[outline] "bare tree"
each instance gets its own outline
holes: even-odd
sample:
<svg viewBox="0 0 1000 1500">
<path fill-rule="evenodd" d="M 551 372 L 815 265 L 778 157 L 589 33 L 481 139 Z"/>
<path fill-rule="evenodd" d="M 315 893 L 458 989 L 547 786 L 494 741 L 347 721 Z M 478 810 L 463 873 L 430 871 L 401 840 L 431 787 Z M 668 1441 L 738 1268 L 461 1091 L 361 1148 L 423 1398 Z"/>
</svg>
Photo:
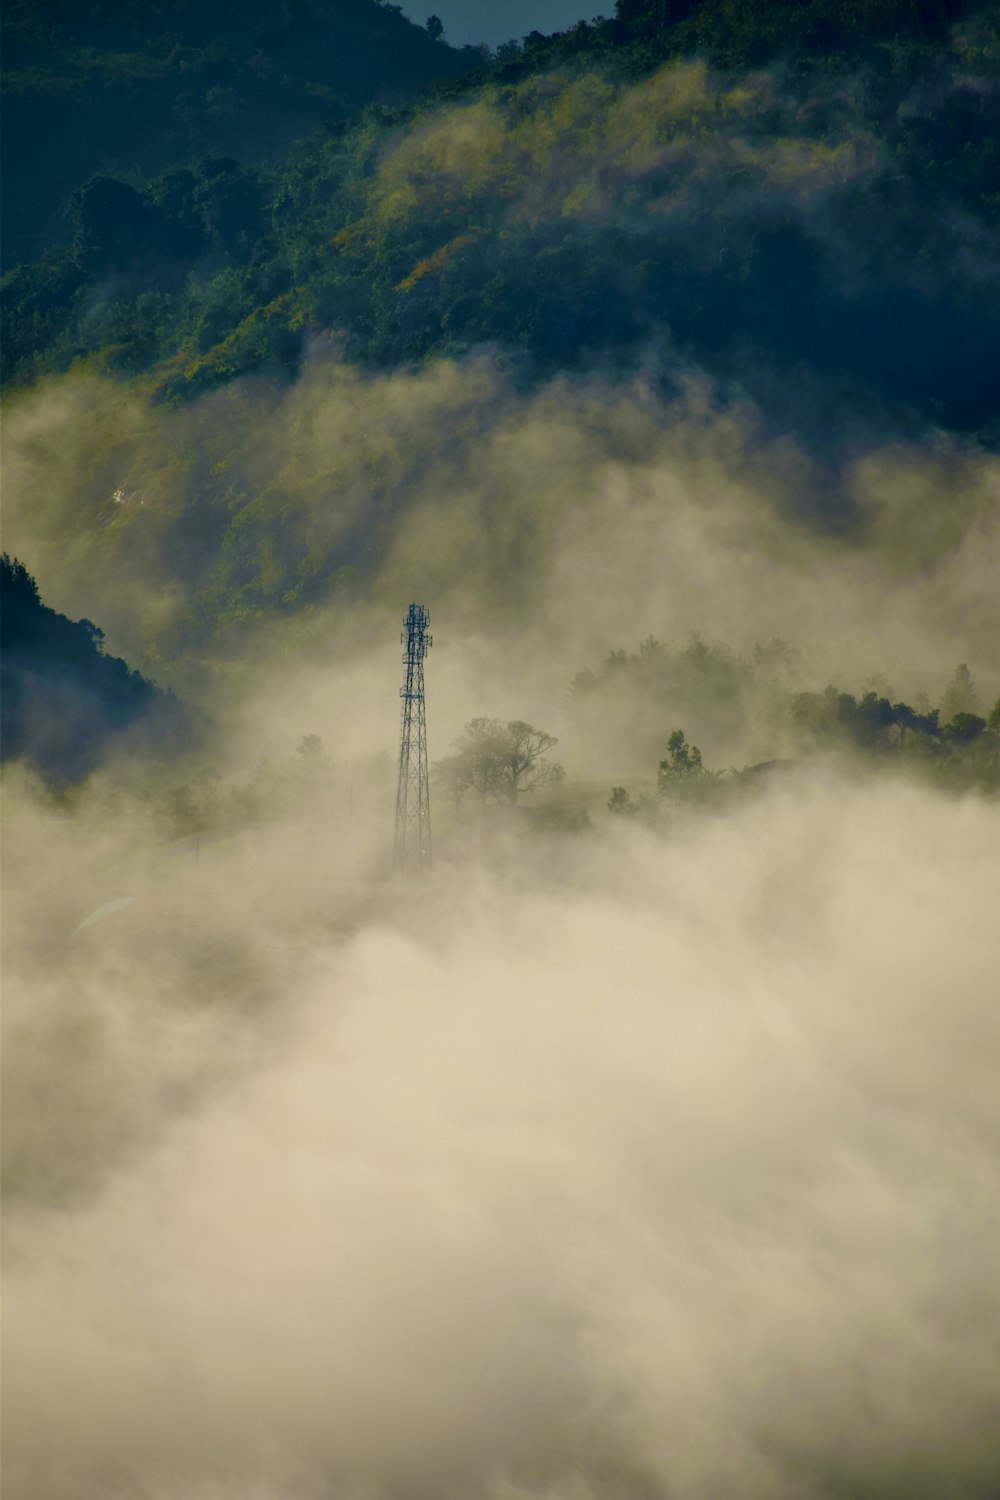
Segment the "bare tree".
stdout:
<svg viewBox="0 0 1000 1500">
<path fill-rule="evenodd" d="M 511 802 L 516 803 L 519 793 L 559 784 L 566 777 L 562 764 L 542 759 L 558 742 L 556 737 L 539 730 L 523 721 L 511 721 L 506 724 L 502 752 L 503 773 L 502 784 Z"/>
<path fill-rule="evenodd" d="M 434 778 L 457 805 L 470 793 L 483 801 L 516 804 L 520 794 L 560 783 L 566 775 L 563 766 L 544 758 L 558 742 L 555 737 L 522 721 L 502 721 L 490 718 L 477 718 L 468 722 L 462 734 L 454 742 L 454 753 L 435 764 Z"/>
</svg>

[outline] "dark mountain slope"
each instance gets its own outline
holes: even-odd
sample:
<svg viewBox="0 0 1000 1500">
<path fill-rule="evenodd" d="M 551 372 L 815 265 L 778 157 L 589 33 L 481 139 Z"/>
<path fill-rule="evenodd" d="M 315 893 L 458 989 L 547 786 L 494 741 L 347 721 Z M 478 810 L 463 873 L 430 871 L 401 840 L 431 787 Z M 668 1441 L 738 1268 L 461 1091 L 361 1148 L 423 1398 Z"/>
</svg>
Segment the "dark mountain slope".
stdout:
<svg viewBox="0 0 1000 1500">
<path fill-rule="evenodd" d="M 3 260 L 6 267 L 33 259 L 72 231 L 62 214 L 69 195 L 95 173 L 108 173 L 138 183 L 208 155 L 231 156 L 244 165 L 274 160 L 298 137 L 345 118 L 370 101 L 395 101 L 435 78 L 453 76 L 469 68 L 470 56 L 445 45 L 405 19 L 395 7 L 370 0 L 175 0 L 101 0 L 83 5 L 71 0 L 13 0 L 4 7 L 3 162 L 6 204 L 3 219 Z"/>
<path fill-rule="evenodd" d="M 87 774 L 112 745 L 125 743 L 150 751 L 176 750 L 191 731 L 186 715 L 176 697 L 129 668 L 123 660 L 103 654 L 103 632 L 88 620 L 74 622 L 41 603 L 36 582 L 22 564 L 4 554 L 0 560 L 0 642 L 2 646 L 2 759 L 28 758 L 45 776 L 72 782 Z"/>
<path fill-rule="evenodd" d="M 490 344 L 516 354 L 528 378 L 601 365 L 706 371 L 722 388 L 749 394 L 768 419 L 805 434 L 812 446 L 841 442 L 837 414 L 905 432 L 933 425 L 993 440 L 1000 373 L 1000 22 L 994 7 L 953 0 L 809 0 L 801 5 L 725 0 L 620 0 L 615 19 L 500 49 L 491 64 L 408 107 L 367 109 L 336 130 L 321 131 L 266 167 L 243 166 L 234 156 L 203 157 L 139 187 L 104 174 L 72 195 L 75 240 L 6 278 L 4 353 L 7 377 L 22 382 L 71 366 L 146 379 L 162 400 L 182 400 L 251 372 L 294 377 L 306 351 L 333 345 L 354 362 L 383 368 Z M 291 54 L 320 22 L 302 0 L 281 47 Z M 343 15 L 405 25 L 371 0 L 346 0 Z M 184 77 L 184 56 L 169 63 L 170 78 Z"/>
</svg>

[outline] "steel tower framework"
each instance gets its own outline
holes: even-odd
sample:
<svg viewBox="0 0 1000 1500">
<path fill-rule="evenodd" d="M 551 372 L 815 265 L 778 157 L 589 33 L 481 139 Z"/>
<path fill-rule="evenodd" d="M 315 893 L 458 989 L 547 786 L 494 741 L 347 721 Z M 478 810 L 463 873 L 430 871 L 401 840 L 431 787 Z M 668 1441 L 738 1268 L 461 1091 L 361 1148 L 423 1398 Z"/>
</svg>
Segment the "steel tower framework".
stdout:
<svg viewBox="0 0 1000 1500">
<path fill-rule="evenodd" d="M 429 614 L 425 607 L 411 602 L 406 616 L 401 640 L 407 648 L 402 659 L 405 666 L 404 684 L 400 691 L 402 702 L 402 716 L 392 869 L 399 871 L 427 869 L 431 863 L 430 809 L 424 683 L 424 659 L 433 639 L 427 633 Z"/>
</svg>

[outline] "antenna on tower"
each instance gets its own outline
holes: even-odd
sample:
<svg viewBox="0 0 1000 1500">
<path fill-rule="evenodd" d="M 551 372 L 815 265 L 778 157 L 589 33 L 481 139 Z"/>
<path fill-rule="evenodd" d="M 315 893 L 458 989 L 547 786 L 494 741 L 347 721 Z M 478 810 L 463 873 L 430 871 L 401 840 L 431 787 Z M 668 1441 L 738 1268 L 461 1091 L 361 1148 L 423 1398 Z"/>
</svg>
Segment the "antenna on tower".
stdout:
<svg viewBox="0 0 1000 1500">
<path fill-rule="evenodd" d="M 425 607 L 411 602 L 406 616 L 401 640 L 406 646 L 403 662 L 405 666 L 404 684 L 400 691 L 402 702 L 402 717 L 393 855 L 393 869 L 397 871 L 420 870 L 431 866 L 430 808 L 424 689 L 424 658 L 433 638 L 426 633 L 430 616 Z"/>
</svg>

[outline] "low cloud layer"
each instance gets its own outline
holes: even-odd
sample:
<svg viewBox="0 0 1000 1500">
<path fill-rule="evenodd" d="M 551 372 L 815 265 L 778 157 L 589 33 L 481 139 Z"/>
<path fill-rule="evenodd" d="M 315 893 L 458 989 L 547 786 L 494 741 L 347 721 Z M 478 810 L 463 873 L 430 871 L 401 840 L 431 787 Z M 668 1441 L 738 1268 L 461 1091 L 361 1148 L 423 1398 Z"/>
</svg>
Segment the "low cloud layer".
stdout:
<svg viewBox="0 0 1000 1500">
<path fill-rule="evenodd" d="M 44 950 L 37 904 L 20 913 L 9 967 L 32 998 L 8 1004 L 8 1055 L 21 1081 L 12 1128 L 19 1169 L 7 1218 L 7 1482 L 12 1499 L 280 1500 L 637 1500 L 641 1496 L 765 1500 L 992 1495 L 1000 1460 L 993 1417 L 1000 1392 L 995 1248 L 998 1223 L 995 938 L 1000 822 L 996 809 L 885 782 L 877 788 L 804 782 L 664 843 L 629 830 L 582 842 L 570 862 L 539 846 L 495 846 L 485 865 L 454 847 L 416 899 L 376 880 L 348 878 L 364 856 L 317 852 L 309 829 L 286 826 L 149 865 L 136 902 L 73 937 L 71 925 L 96 893 L 88 852 L 63 860 L 65 904 Z M 58 840 L 59 827 L 24 807 L 25 828 Z M 33 863 L 28 841 L 19 850 L 27 887 Z"/>
<path fill-rule="evenodd" d="M 900 694 L 926 691 L 935 703 L 957 661 L 967 661 L 988 704 L 998 691 L 1000 621 L 993 582 L 1000 564 L 1000 480 L 994 455 L 931 433 L 921 443 L 870 445 L 835 475 L 793 442 L 763 435 L 749 405 L 723 402 L 699 379 L 677 401 L 666 401 L 646 378 L 557 380 L 530 395 L 486 358 L 373 378 L 322 360 L 284 394 L 241 385 L 176 412 L 148 406 L 108 382 L 67 381 L 19 399 L 7 423 L 8 544 L 37 573 L 44 598 L 69 614 L 93 617 L 108 633 L 108 646 L 198 703 L 246 725 L 245 741 L 271 753 L 288 728 L 357 740 L 377 718 L 376 745 L 392 743 L 393 693 L 376 686 L 392 675 L 399 616 L 411 597 L 429 604 L 436 634 L 436 755 L 471 714 L 558 715 L 572 674 L 616 646 L 696 632 L 744 651 L 777 635 L 815 652 L 815 689 L 832 679 L 857 689 L 871 673 L 887 674 Z"/>
</svg>

